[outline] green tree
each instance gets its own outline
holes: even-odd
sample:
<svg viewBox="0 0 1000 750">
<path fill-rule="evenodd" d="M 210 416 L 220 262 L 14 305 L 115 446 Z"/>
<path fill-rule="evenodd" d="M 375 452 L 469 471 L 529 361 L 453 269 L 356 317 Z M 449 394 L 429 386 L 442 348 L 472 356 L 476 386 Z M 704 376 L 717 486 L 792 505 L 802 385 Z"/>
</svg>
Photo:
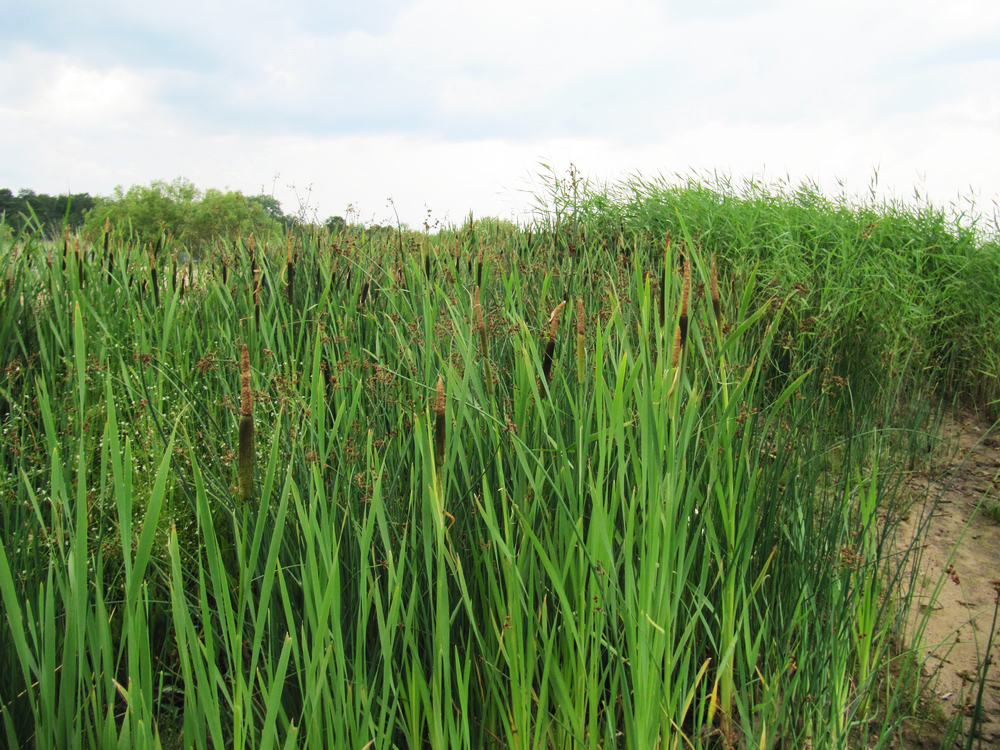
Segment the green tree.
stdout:
<svg viewBox="0 0 1000 750">
<path fill-rule="evenodd" d="M 324 226 L 329 230 L 331 234 L 338 234 L 344 231 L 348 227 L 346 220 L 340 216 L 329 216 L 324 223 Z"/>
<path fill-rule="evenodd" d="M 168 234 L 173 238 L 196 248 L 215 241 L 219 237 L 245 236 L 251 232 L 261 235 L 281 230 L 280 220 L 256 197 L 248 198 L 238 191 L 224 192 L 213 188 L 203 192 L 187 179 L 178 178 L 171 182 L 153 181 L 147 186 L 135 185 L 126 190 L 119 186 L 111 197 L 100 200 L 87 217 L 87 228 L 100 230 L 108 219 L 117 226 L 129 226 L 138 239 L 144 242 L 156 242 Z"/>
<path fill-rule="evenodd" d="M 16 196 L 9 188 L 2 188 L 0 192 L 0 213 L 9 227 L 15 231 L 30 230 L 39 230 L 50 235 L 60 235 L 65 224 L 75 229 L 83 224 L 85 212 L 94 207 L 95 201 L 89 194 L 84 193 L 53 196 L 25 188 L 19 190 Z"/>
</svg>

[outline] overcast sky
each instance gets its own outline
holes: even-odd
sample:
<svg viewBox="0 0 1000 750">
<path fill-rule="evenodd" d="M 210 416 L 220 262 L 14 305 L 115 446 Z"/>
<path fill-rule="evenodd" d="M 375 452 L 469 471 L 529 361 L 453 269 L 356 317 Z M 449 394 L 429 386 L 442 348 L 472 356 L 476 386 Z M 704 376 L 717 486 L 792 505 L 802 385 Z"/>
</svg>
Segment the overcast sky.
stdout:
<svg viewBox="0 0 1000 750">
<path fill-rule="evenodd" d="M 459 223 L 471 208 L 477 215 L 520 216 L 530 209 L 541 162 L 563 173 L 571 162 L 594 180 L 718 171 L 734 177 L 812 179 L 832 193 L 841 179 L 849 193 L 866 191 L 877 168 L 881 190 L 906 200 L 918 190 L 940 206 L 973 193 L 986 214 L 1000 189 L 1000 3 L 995 0 L 686 0 L 679 2 L 568 0 L 356 0 L 352 2 L 175 0 L 167 4 L 116 0 L 36 0 L 5 5 L 0 34 L 0 187 L 109 194 L 114 187 L 184 176 L 199 186 L 275 195 L 289 214 L 304 205 L 321 220 L 354 206 L 354 220 L 385 222 L 391 215 L 390 196 L 403 220 L 418 228 L 429 208 L 433 219 Z"/>
</svg>

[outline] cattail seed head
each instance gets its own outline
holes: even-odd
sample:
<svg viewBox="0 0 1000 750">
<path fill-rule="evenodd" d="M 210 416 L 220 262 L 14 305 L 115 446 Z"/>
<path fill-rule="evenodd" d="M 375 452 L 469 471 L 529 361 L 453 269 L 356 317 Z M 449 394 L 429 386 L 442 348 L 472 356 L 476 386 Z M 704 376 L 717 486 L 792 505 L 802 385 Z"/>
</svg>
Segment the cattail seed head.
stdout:
<svg viewBox="0 0 1000 750">
<path fill-rule="evenodd" d="M 683 291 L 681 315 L 686 317 L 688 313 L 688 309 L 691 289 L 691 268 L 689 255 L 685 254 L 684 261 L 684 269 L 683 273 L 684 285 Z"/>
<path fill-rule="evenodd" d="M 554 341 L 556 334 L 561 313 L 566 304 L 566 300 L 563 300 L 555 307 L 551 314 L 549 324 L 548 337 L 550 341 Z"/>
<path fill-rule="evenodd" d="M 550 317 L 548 333 L 548 338 L 543 358 L 543 373 L 546 380 L 551 382 L 553 358 L 554 360 L 555 341 L 560 315 L 566 304 L 566 300 L 562 300 L 553 310 Z"/>
<path fill-rule="evenodd" d="M 675 331 L 675 335 L 673 344 L 672 359 L 671 358 L 672 367 L 677 367 L 680 360 L 682 345 L 681 339 L 682 339 L 681 327 L 679 324 Z"/>
<path fill-rule="evenodd" d="M 669 229 L 666 234 L 664 256 L 663 268 L 660 281 L 659 298 L 659 305 L 660 325 L 663 326 L 666 322 L 666 290 L 669 277 L 671 242 L 671 233 Z"/>
<path fill-rule="evenodd" d="M 252 415 L 252 409 L 253 408 L 252 397 L 250 361 L 248 348 L 244 343 L 241 353 L 241 416 L 247 416 Z"/>
<path fill-rule="evenodd" d="M 254 430 L 252 412 L 253 410 L 249 350 L 244 343 L 241 353 L 241 412 L 239 426 L 238 461 L 239 485 L 240 501 L 247 502 L 252 498 L 253 488 L 253 454 Z"/>
<path fill-rule="evenodd" d="M 435 457 L 438 470 L 444 465 L 446 433 L 446 402 L 445 389 L 443 375 L 439 375 L 436 389 L 436 393 L 434 406 L 435 416 Z"/>
<path fill-rule="evenodd" d="M 717 274 L 717 266 L 715 257 L 713 255 L 711 267 L 711 275 L 710 279 L 711 285 L 711 295 L 714 313 L 717 323 L 721 330 L 722 324 L 722 314 L 720 297 Z"/>
<path fill-rule="evenodd" d="M 494 388 L 492 372 L 489 359 L 489 338 L 480 300 L 480 290 L 478 286 L 474 293 L 474 300 L 473 304 L 474 310 L 475 326 L 478 332 L 480 340 L 481 353 L 483 358 L 484 378 L 488 393 L 492 396 Z"/>
<path fill-rule="evenodd" d="M 294 300 L 294 277 L 295 265 L 293 249 L 294 249 L 294 241 L 292 237 L 289 237 L 286 262 L 286 291 L 288 303 L 292 304 Z"/>
</svg>

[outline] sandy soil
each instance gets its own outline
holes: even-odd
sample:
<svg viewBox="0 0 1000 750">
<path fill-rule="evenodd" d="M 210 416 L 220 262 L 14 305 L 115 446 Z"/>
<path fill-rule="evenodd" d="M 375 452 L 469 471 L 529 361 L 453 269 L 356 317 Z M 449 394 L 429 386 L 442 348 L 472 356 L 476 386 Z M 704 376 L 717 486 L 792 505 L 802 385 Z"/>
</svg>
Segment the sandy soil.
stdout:
<svg viewBox="0 0 1000 750">
<path fill-rule="evenodd" d="M 929 524 L 915 584 L 915 599 L 911 622 L 927 621 L 920 641 L 922 651 L 927 657 L 925 668 L 940 711 L 947 720 L 959 714 L 971 716 L 996 606 L 1000 574 L 1000 431 L 966 414 L 945 424 L 946 448 L 929 469 L 910 476 L 905 493 L 916 501 L 902 530 L 911 535 L 921 521 Z M 989 668 L 984 692 L 981 732 L 982 746 L 1000 748 L 1000 660 Z M 990 656 L 993 661 L 1000 655 L 1000 635 L 994 638 Z"/>
</svg>

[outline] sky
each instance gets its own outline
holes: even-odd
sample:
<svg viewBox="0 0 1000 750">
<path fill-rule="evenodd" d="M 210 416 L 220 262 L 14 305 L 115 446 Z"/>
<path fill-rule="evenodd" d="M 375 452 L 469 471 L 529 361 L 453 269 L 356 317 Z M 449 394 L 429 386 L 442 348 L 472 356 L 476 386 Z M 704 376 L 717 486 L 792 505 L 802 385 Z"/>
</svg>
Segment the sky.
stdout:
<svg viewBox="0 0 1000 750">
<path fill-rule="evenodd" d="M 565 175 L 571 164 L 596 184 L 615 184 L 635 177 L 677 179 L 714 174 L 733 182 L 812 182 L 829 194 L 866 195 L 874 185 L 880 198 L 960 206 L 992 216 L 1000 187 L 1000 3 L 995 0 L 669 0 L 507 0 L 498 3 L 461 0 L 271 1 L 174 0 L 170 3 L 142 3 L 131 0 L 38 0 L 6 4 L 0 29 L 0 188 L 109 195 L 116 187 L 184 177 L 199 186 L 275 196 L 286 211 L 321 221 L 334 214 L 365 223 L 460 224 L 469 213 L 527 221 L 544 186 L 543 173 Z"/>
</svg>

